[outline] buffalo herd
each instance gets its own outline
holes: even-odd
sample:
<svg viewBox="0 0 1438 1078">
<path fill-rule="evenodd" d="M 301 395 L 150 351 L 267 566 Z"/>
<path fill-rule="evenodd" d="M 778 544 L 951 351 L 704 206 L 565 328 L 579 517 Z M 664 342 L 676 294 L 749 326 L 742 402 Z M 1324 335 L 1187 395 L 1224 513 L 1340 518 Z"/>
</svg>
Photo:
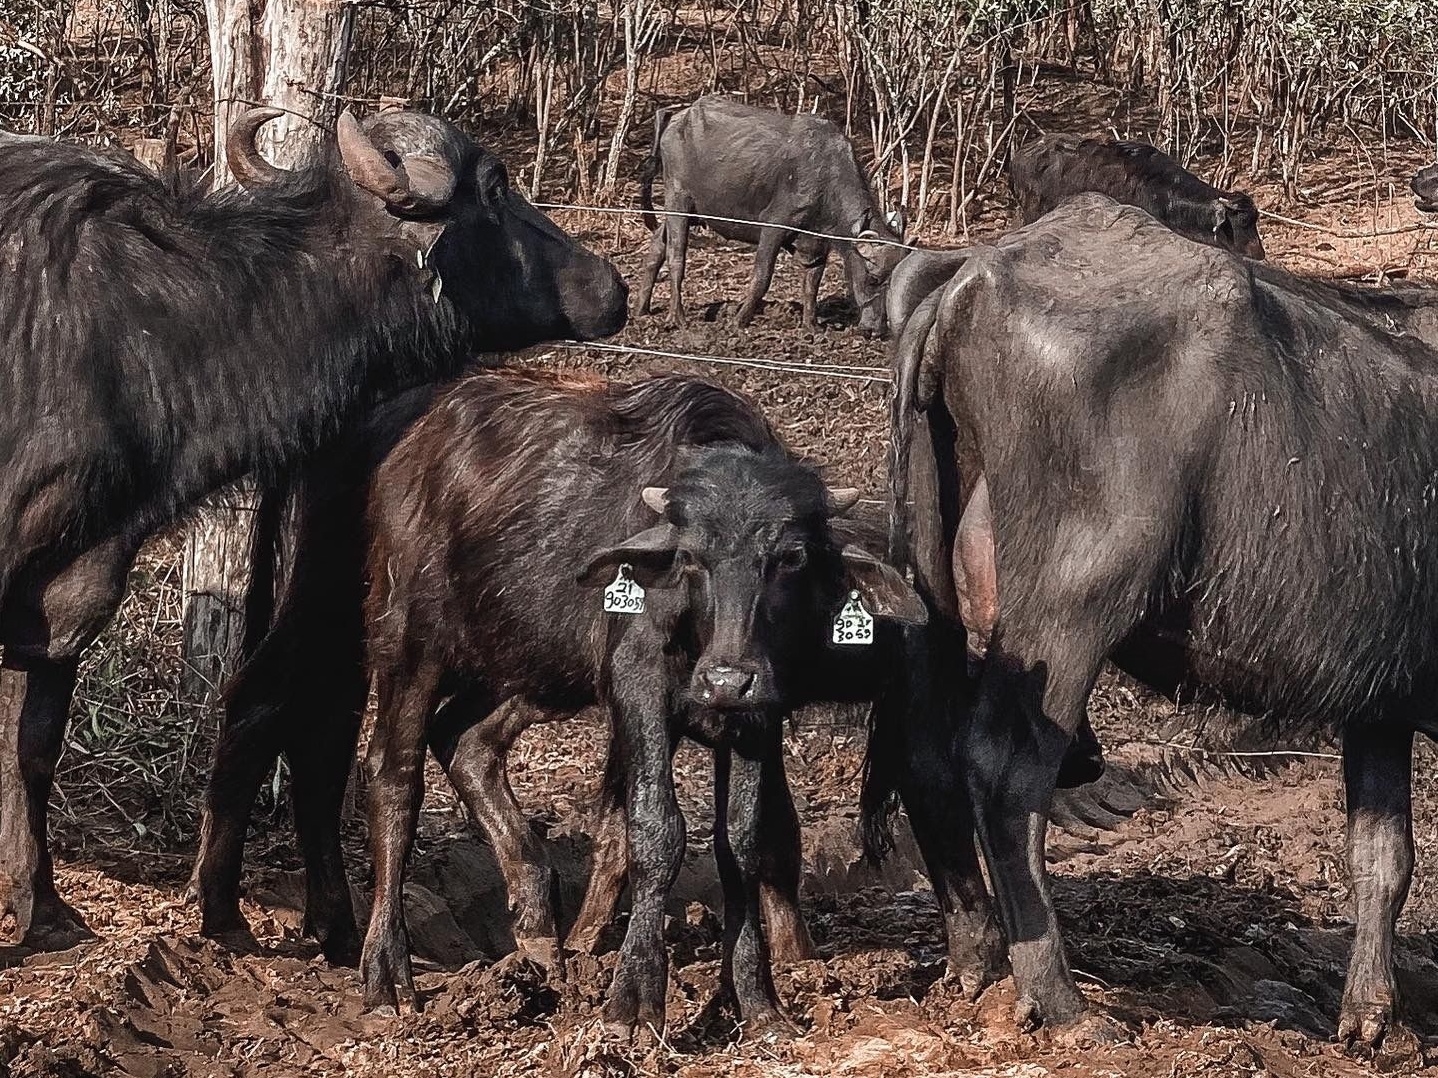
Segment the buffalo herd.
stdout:
<svg viewBox="0 0 1438 1078">
<path fill-rule="evenodd" d="M 277 111 L 250 109 L 227 139 L 235 187 L 186 191 L 113 151 L 0 132 L 0 341 L 0 936 L 36 947 L 64 945 L 84 927 L 55 887 L 46 836 L 47 805 L 81 653 L 112 617 L 139 544 L 212 491 L 247 474 L 289 491 L 293 534 L 284 582 L 226 695 L 192 884 L 205 936 L 252 947 L 239 902 L 245 834 L 258 789 L 283 754 L 307 880 L 305 927 L 332 962 L 361 965 L 368 1008 L 415 1004 L 401 894 L 431 752 L 497 853 L 522 953 L 563 977 L 566 951 L 594 948 L 628 886 L 631 911 L 604 1018 L 621 1036 L 665 1024 L 664 906 L 685 848 L 671 759 L 682 737 L 713 750 L 714 852 L 723 896 L 722 987 L 752 1036 L 788 1034 L 770 964 L 816 955 L 800 910 L 800 822 L 785 779 L 780 737 L 789 712 L 819 700 L 867 702 L 871 734 L 861 801 L 867 846 L 882 854 L 890 808 L 906 810 L 945 920 L 950 972 L 969 994 L 1011 971 L 1020 1026 L 1066 1026 L 1085 1018 L 1045 875 L 1045 828 L 1055 790 L 1096 780 L 1105 765 L 1085 704 L 1105 660 L 1165 693 L 1206 698 L 1341 741 L 1356 935 L 1337 1031 L 1343 1041 L 1376 1047 L 1400 1028 L 1392 946 L 1415 865 L 1411 803 L 1413 735 L 1438 736 L 1438 544 L 1438 290 L 1311 281 L 1267 264 L 1252 198 L 1210 186 L 1150 145 L 1049 135 L 1015 151 L 1008 170 L 1021 226 L 989 244 L 951 251 L 913 250 L 880 205 L 843 131 L 820 117 L 778 115 L 714 94 L 658 116 L 639 196 L 653 234 L 635 301 L 643 314 L 667 264 L 670 325 L 680 325 L 687 233 L 694 222 L 758 248 L 740 325 L 755 317 L 782 249 L 804 267 L 802 318 L 813 325 L 824 262 L 838 252 L 862 329 L 893 341 L 888 529 L 849 515 L 860 492 L 827 486 L 744 397 L 698 378 L 670 374 L 634 382 L 466 367 L 476 354 L 613 335 L 626 323 L 629 290 L 613 266 L 563 233 L 510 186 L 502 163 L 446 121 L 416 113 L 344 114 L 310 166 L 285 172 L 259 156 L 254 136 Z M 506 754 L 525 727 L 600 704 L 610 719 L 590 887 L 572 930 L 561 940 L 553 870 L 509 787 Z M 379 705 L 366 762 L 376 889 L 367 932 L 357 926 L 340 839 L 343 797 L 372 683 Z M 1417 208 L 1438 212 L 1438 165 L 1412 178 Z"/>
</svg>

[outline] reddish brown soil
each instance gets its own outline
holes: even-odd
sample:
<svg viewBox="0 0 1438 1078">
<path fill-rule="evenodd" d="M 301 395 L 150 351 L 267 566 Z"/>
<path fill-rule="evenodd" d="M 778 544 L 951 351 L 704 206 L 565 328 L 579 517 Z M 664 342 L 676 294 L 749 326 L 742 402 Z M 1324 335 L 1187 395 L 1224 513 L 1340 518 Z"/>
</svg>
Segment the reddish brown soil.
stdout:
<svg viewBox="0 0 1438 1078">
<path fill-rule="evenodd" d="M 749 1044 L 714 1001 L 718 949 L 705 754 L 688 747 L 677 758 L 691 847 L 672 905 L 673 975 L 666 1040 L 638 1051 L 604 1043 L 594 1023 L 614 958 L 575 958 L 561 983 L 508 958 L 505 901 L 486 847 L 473 836 L 443 780 L 433 773 L 408 894 L 415 948 L 421 958 L 423 1013 L 390 1019 L 361 1015 L 355 973 L 329 967 L 299 935 L 297 858 L 286 826 L 262 826 L 252 848 L 246 908 L 264 953 L 238 957 L 196 937 L 197 917 L 183 896 L 191 839 L 172 839 L 190 819 L 165 800 L 60 814 L 60 885 L 98 937 L 68 953 L 12 956 L 0 976 L 0 1072 L 12 1075 L 479 1075 L 588 1074 L 949 1076 L 1326 1076 L 1438 1068 L 1438 764 L 1428 745 L 1419 750 L 1418 875 L 1403 918 L 1399 966 L 1423 1049 L 1356 1061 L 1331 1044 L 1350 933 L 1343 853 L 1343 814 L 1336 762 L 1327 755 L 1278 760 L 1207 757 L 1154 742 L 1190 743 L 1198 720 L 1109 677 L 1090 708 L 1110 754 L 1112 781 L 1100 794 L 1110 807 L 1143 802 L 1131 816 L 1107 812 L 1092 793 L 1066 801 L 1051 852 L 1058 902 L 1085 993 L 1121 1021 L 1128 1042 L 1098 1048 L 1013 1027 L 1011 985 L 1001 982 L 970 1003 L 943 979 L 940 921 L 908 840 L 882 871 L 860 864 L 854 830 L 863 738 L 861 714 L 817 712 L 802 715 L 785 751 L 805 827 L 807 912 L 824 959 L 781 970 L 780 989 L 804 1035 L 779 1046 Z M 752 392 L 796 447 L 875 499 L 882 497 L 886 396 L 884 384 L 642 357 L 545 349 L 528 361 L 600 368 L 622 378 L 678 366 Z M 783 263 L 768 307 L 751 331 L 730 325 L 749 256 L 702 242 L 690 262 L 690 311 L 716 317 L 671 334 L 657 318 L 637 319 L 621 340 L 668 351 L 865 367 L 884 365 L 884 350 L 847 329 L 798 330 L 795 280 Z M 587 806 L 598 780 L 600 724 L 584 716 L 527 734 L 512 765 L 519 797 L 553 839 L 570 913 L 583 882 Z M 1405 232 L 1363 242 L 1270 222 L 1265 232 L 1275 260 L 1311 272 L 1381 265 L 1431 279 L 1438 275 L 1432 232 Z M 1373 228 L 1374 206 L 1336 200 L 1292 212 L 1337 232 Z M 174 548 L 160 543 L 123 624 L 133 626 Z M 1384 228 L 1418 223 L 1401 192 L 1375 214 Z M 617 255 L 631 276 L 644 238 L 635 225 L 622 226 Z M 349 828 L 357 893 L 368 886 L 361 818 Z M 614 250 L 615 227 L 606 220 L 590 241 Z M 78 800 L 82 771 L 61 775 Z"/>
</svg>

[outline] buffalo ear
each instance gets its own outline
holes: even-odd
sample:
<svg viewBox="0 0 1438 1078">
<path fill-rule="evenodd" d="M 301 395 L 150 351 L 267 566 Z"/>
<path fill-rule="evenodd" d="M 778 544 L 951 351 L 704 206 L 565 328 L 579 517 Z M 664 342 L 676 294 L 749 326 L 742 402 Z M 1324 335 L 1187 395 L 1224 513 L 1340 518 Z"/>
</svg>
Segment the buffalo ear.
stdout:
<svg viewBox="0 0 1438 1078">
<path fill-rule="evenodd" d="M 575 578 L 581 586 L 604 586 L 613 581 L 621 564 L 628 564 L 632 567 L 634 579 L 645 588 L 659 588 L 672 587 L 677 580 L 674 564 L 677 552 L 678 530 L 666 523 L 639 532 L 616 546 L 601 549 L 592 554 Z"/>
<path fill-rule="evenodd" d="M 877 232 L 867 228 L 858 233 L 854 245 L 855 250 L 868 265 L 872 272 L 876 269 L 885 251 L 887 245 L 882 242 Z"/>
<path fill-rule="evenodd" d="M 846 588 L 858 591 L 866 609 L 875 616 L 914 625 L 924 625 L 928 619 L 927 609 L 921 598 L 897 570 L 855 545 L 845 545 L 841 553 L 845 572 Z"/>
<path fill-rule="evenodd" d="M 1232 225 L 1232 221 L 1239 213 L 1239 206 L 1231 199 L 1220 197 L 1215 200 L 1213 231 L 1217 232 L 1226 224 Z"/>
</svg>

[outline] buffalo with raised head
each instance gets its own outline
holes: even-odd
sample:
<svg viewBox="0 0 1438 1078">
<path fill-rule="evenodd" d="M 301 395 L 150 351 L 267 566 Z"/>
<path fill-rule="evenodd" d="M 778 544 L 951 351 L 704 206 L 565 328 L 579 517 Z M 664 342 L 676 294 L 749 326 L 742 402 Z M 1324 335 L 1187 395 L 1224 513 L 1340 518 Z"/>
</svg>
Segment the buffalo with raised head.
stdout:
<svg viewBox="0 0 1438 1078">
<path fill-rule="evenodd" d="M 1150 144 L 1058 134 L 1040 138 L 1015 151 L 1010 164 L 1010 181 L 1023 224 L 1031 223 L 1074 194 L 1092 191 L 1141 208 L 1185 237 L 1256 259 L 1264 259 L 1264 250 L 1258 230 L 1258 211 L 1249 194 L 1218 190 L 1178 164 L 1174 159 Z"/>
<path fill-rule="evenodd" d="M 109 620 L 121 596 L 127 566 L 144 537 L 211 491 L 247 473 L 277 475 L 334 433 L 352 414 L 387 392 L 454 373 L 477 348 L 508 349 L 555 337 L 606 335 L 624 324 L 627 291 L 610 263 L 581 249 L 508 187 L 502 164 L 450 124 L 431 116 L 389 111 L 361 123 L 346 112 L 338 123 L 335 159 L 292 172 L 273 167 L 256 152 L 253 136 L 277 111 L 259 108 L 244 115 L 229 134 L 228 155 L 240 187 L 180 194 L 134 162 L 111 153 L 43 138 L 8 136 L 0 160 L 0 246 L 6 266 L 0 289 L 0 704 L 0 906 L 5 937 L 38 943 L 74 934 L 79 919 L 55 892 L 45 840 L 46 805 L 80 653 Z"/>
<path fill-rule="evenodd" d="M 863 330 L 884 335 L 884 284 L 904 251 L 901 234 L 882 214 L 850 142 L 834 123 L 812 114 L 790 115 L 751 106 L 725 94 L 701 97 L 687 108 L 657 112 L 653 148 L 641 176 L 641 203 L 653 235 L 639 282 L 637 310 L 646 314 L 659 273 L 667 264 L 670 288 L 669 326 L 685 321 L 682 293 L 690 223 L 702 224 L 723 237 L 757 245 L 751 288 L 736 317 L 739 325 L 749 325 L 769 287 L 779 251 L 793 251 L 805 272 L 802 293 L 803 322 L 816 326 L 819 284 L 831 250 L 839 248 Z M 665 217 L 655 220 L 651 186 L 662 170 L 665 186 Z"/>
<path fill-rule="evenodd" d="M 1044 867 L 1045 829 L 1057 774 L 1105 658 L 1162 691 L 1208 693 L 1244 711 L 1331 731 L 1342 739 L 1356 936 L 1337 1029 L 1344 1040 L 1376 1044 L 1395 1032 L 1397 993 L 1392 961 L 1395 928 L 1412 876 L 1411 761 L 1414 734 L 1438 735 L 1432 703 L 1438 672 L 1438 290 L 1378 290 L 1310 281 L 1179 238 L 1144 212 L 1086 193 L 991 246 L 977 247 L 937 299 L 921 343 L 901 372 L 909 408 L 902 425 L 933 408 L 952 433 L 937 444 L 932 483 L 946 493 L 943 520 L 925 525 L 950 534 L 965 623 L 981 670 L 962 748 L 980 837 L 1007 937 L 1023 1022 L 1065 1024 L 1086 1012 L 1067 962 Z M 895 468 L 894 509 L 906 512 L 908 469 Z"/>
</svg>

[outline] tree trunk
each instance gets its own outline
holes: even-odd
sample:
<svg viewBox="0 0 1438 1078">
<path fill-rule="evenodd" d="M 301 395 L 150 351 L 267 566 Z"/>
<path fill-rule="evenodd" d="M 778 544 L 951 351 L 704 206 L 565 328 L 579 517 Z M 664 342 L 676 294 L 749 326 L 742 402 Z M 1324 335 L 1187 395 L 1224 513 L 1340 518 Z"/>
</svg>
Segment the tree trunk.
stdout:
<svg viewBox="0 0 1438 1078">
<path fill-rule="evenodd" d="M 231 122 L 254 103 L 286 109 L 286 114 L 261 130 L 260 149 L 276 164 L 292 168 L 307 159 L 320 143 L 322 130 L 333 127 L 351 38 L 352 6 L 331 0 L 207 0 L 215 105 L 215 187 L 231 181 L 223 145 Z M 241 660 L 258 494 L 252 483 L 243 482 L 210 498 L 187 539 L 182 583 L 186 696 L 203 701 L 220 689 Z"/>
</svg>

